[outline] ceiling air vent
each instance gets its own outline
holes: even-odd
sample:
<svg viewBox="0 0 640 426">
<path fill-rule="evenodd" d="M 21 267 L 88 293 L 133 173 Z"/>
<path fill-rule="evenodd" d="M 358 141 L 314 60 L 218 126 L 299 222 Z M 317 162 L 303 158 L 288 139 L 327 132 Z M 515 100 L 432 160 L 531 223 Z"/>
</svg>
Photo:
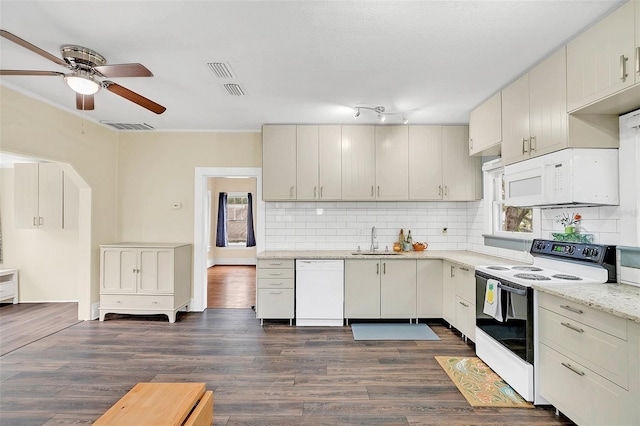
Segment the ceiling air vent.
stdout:
<svg viewBox="0 0 640 426">
<path fill-rule="evenodd" d="M 224 84 L 224 87 L 230 96 L 245 96 L 245 92 L 239 84 Z"/>
<path fill-rule="evenodd" d="M 101 123 L 113 128 L 117 130 L 134 131 L 142 131 L 155 130 L 155 128 L 145 123 L 125 123 L 111 122 L 101 121 Z"/>
<path fill-rule="evenodd" d="M 223 79 L 235 78 L 235 77 L 228 63 L 222 62 L 208 62 L 207 64 L 213 74 L 218 78 L 225 78 Z"/>
</svg>

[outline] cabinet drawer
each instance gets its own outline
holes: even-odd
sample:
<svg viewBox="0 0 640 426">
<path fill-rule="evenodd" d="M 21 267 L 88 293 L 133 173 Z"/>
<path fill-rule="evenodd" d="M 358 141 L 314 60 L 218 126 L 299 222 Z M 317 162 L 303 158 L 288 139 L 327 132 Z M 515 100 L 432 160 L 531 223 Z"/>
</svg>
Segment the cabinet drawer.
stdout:
<svg viewBox="0 0 640 426">
<path fill-rule="evenodd" d="M 294 318 L 294 293 L 293 289 L 258 289 L 258 318 L 263 319 L 278 319 Z"/>
<path fill-rule="evenodd" d="M 546 309 L 539 309 L 539 331 L 540 341 L 580 362 L 592 370 L 628 390 L 628 346 L 626 341 Z"/>
<path fill-rule="evenodd" d="M 174 309 L 174 296 L 141 295 L 124 295 L 102 294 L 100 300 L 101 308 L 124 309 L 153 310 L 159 310 Z"/>
<path fill-rule="evenodd" d="M 620 317 L 615 316 L 568 300 L 541 292 L 539 295 L 539 306 L 559 314 L 568 318 L 582 323 L 627 341 L 627 329 L 626 320 Z"/>
<path fill-rule="evenodd" d="M 16 285 L 15 281 L 8 281 L 0 284 L 0 300 L 7 298 L 14 297 L 14 296 L 16 292 Z"/>
<path fill-rule="evenodd" d="M 294 280 L 291 278 L 283 278 L 279 279 L 275 278 L 265 278 L 258 280 L 258 288 L 276 289 L 280 288 L 293 289 L 294 287 Z"/>
<path fill-rule="evenodd" d="M 294 259 L 258 259 L 258 269 L 270 268 L 271 269 L 294 269 Z"/>
<path fill-rule="evenodd" d="M 631 403 L 629 393 L 580 364 L 541 343 L 539 351 L 540 359 L 539 368 L 540 389 L 541 395 L 575 422 L 582 425 L 609 425 L 636 424 L 633 418 L 637 403 Z"/>
<path fill-rule="evenodd" d="M 468 301 L 472 301 L 476 299 L 476 292 L 475 271 L 471 268 L 463 266 L 457 265 L 455 268 L 456 294 L 462 298 Z"/>
<path fill-rule="evenodd" d="M 294 279 L 294 269 L 258 269 L 258 279 Z"/>
</svg>

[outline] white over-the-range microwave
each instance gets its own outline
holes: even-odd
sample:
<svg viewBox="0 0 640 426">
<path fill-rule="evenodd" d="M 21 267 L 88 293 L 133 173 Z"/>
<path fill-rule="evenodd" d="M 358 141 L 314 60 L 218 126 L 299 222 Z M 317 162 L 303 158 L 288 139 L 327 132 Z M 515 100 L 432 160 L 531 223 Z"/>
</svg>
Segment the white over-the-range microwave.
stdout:
<svg viewBox="0 0 640 426">
<path fill-rule="evenodd" d="M 619 205 L 619 172 L 618 149 L 567 148 L 563 150 L 505 166 L 505 204 L 525 207 L 575 205 Z"/>
</svg>

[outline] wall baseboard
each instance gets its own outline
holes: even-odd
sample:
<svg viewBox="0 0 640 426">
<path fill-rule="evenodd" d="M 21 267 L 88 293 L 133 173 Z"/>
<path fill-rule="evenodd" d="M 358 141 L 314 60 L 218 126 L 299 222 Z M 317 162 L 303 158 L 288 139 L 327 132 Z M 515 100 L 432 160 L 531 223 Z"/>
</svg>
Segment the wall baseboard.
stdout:
<svg viewBox="0 0 640 426">
<path fill-rule="evenodd" d="M 95 320 L 99 318 L 99 312 L 100 302 L 96 302 L 91 305 L 91 311 L 90 318 L 91 320 Z"/>
<path fill-rule="evenodd" d="M 207 268 L 209 268 L 215 265 L 216 263 L 215 259 L 208 259 L 207 262 Z"/>
<path fill-rule="evenodd" d="M 255 258 L 219 258 L 217 259 L 210 259 L 207 263 L 208 267 L 216 265 L 244 265 L 248 266 L 252 265 L 256 265 L 257 263 Z"/>
</svg>

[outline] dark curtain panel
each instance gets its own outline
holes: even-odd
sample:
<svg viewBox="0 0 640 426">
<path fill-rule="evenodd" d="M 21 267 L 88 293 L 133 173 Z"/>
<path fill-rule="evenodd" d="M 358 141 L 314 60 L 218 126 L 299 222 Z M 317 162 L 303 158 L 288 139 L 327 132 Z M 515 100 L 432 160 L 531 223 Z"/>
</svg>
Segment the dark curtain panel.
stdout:
<svg viewBox="0 0 640 426">
<path fill-rule="evenodd" d="M 247 223 L 247 238 L 246 247 L 252 247 L 256 246 L 256 242 L 254 232 L 253 220 L 252 195 L 251 193 L 248 193 L 248 200 Z"/>
<path fill-rule="evenodd" d="M 228 245 L 227 230 L 226 224 L 227 220 L 227 193 L 221 192 L 219 193 L 218 212 L 217 222 L 216 241 L 216 247 L 225 247 Z"/>
</svg>

